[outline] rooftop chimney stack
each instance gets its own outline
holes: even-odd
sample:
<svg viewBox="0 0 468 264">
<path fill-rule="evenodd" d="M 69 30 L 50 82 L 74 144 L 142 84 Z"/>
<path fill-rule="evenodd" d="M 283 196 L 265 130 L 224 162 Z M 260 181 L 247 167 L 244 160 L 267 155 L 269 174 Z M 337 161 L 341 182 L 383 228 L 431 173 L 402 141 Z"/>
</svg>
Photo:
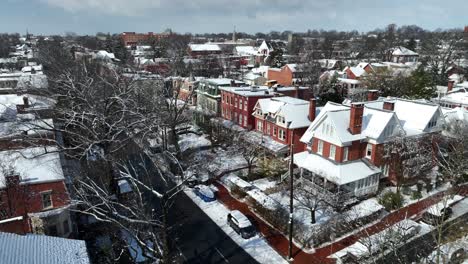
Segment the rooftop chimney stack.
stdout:
<svg viewBox="0 0 468 264">
<path fill-rule="evenodd" d="M 362 124 L 363 114 L 364 108 L 364 104 L 362 103 L 353 103 L 351 104 L 350 117 L 349 129 L 352 135 L 361 134 Z"/>
<path fill-rule="evenodd" d="M 29 100 L 27 96 L 23 96 L 23 104 L 25 108 L 28 108 L 29 106 Z"/>
<path fill-rule="evenodd" d="M 378 99 L 378 90 L 369 90 L 367 94 L 367 101 L 374 101 Z"/>
<path fill-rule="evenodd" d="M 451 80 L 448 82 L 447 92 L 448 92 L 452 91 L 455 83 L 455 81 Z"/>
<path fill-rule="evenodd" d="M 315 98 L 311 98 L 309 102 L 309 115 L 308 115 L 310 122 L 313 122 L 315 120 L 316 116 L 316 100 Z"/>
<path fill-rule="evenodd" d="M 294 93 L 294 97 L 299 99 L 300 89 L 299 90 L 299 85 L 296 84 L 294 87 L 295 88 Z"/>
<path fill-rule="evenodd" d="M 383 105 L 383 109 L 390 111 L 394 111 L 395 102 L 389 101 L 385 101 Z"/>
</svg>

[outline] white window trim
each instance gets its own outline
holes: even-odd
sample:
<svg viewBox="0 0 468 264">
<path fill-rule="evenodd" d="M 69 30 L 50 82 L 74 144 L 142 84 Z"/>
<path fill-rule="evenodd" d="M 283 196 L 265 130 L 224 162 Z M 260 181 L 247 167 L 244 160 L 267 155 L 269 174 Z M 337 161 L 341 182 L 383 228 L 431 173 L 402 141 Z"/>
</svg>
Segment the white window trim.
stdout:
<svg viewBox="0 0 468 264">
<path fill-rule="evenodd" d="M 43 209 L 49 209 L 54 207 L 53 205 L 52 190 L 48 190 L 46 191 L 40 192 L 41 196 L 41 204 Z M 50 198 L 50 206 L 46 207 L 44 207 L 44 202 L 43 195 L 46 195 L 44 194 L 49 194 Z"/>
<path fill-rule="evenodd" d="M 372 148 L 372 144 L 368 143 L 366 147 L 366 152 L 365 154 L 366 158 L 371 159 L 372 157 L 372 153 L 373 155 L 372 150 L 373 152 Z M 368 155 L 369 149 L 370 147 L 370 155 Z"/>
<path fill-rule="evenodd" d="M 344 147 L 343 152 L 343 160 L 344 162 L 349 160 L 349 147 Z"/>
<path fill-rule="evenodd" d="M 317 149 L 317 153 L 321 155 L 323 154 L 323 142 L 324 141 L 320 140 L 319 139 Z"/>
<path fill-rule="evenodd" d="M 330 145 L 329 158 L 335 160 L 336 154 L 336 146 L 334 145 Z"/>
</svg>

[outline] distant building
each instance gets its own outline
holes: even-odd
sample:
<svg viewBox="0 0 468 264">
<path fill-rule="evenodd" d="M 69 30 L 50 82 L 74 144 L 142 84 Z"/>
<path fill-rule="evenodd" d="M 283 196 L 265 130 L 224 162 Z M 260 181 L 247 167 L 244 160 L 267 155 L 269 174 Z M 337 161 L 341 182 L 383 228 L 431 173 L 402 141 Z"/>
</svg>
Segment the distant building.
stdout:
<svg viewBox="0 0 468 264">
<path fill-rule="evenodd" d="M 294 64 L 286 64 L 286 65 L 280 68 L 269 68 L 268 71 L 268 80 L 274 80 L 279 84 L 283 86 L 290 86 L 302 83 L 303 73 L 301 69 L 300 70 L 300 65 Z"/>
<path fill-rule="evenodd" d="M 464 37 L 465 41 L 467 41 L 468 43 L 468 26 L 465 26 L 464 31 Z"/>
<path fill-rule="evenodd" d="M 144 33 L 127 32 L 123 32 L 121 35 L 122 40 L 125 46 L 134 46 L 142 43 L 146 43 L 152 40 L 153 39 L 158 40 L 160 39 L 168 36 L 168 34 L 156 34 L 152 32 Z"/>
<path fill-rule="evenodd" d="M 419 54 L 402 46 L 399 46 L 389 50 L 390 57 L 390 61 L 394 63 L 414 63 L 418 62 Z"/>
<path fill-rule="evenodd" d="M 188 51 L 189 55 L 193 58 L 214 55 L 218 55 L 222 53 L 222 51 L 219 45 L 207 43 L 208 44 L 189 44 Z"/>
</svg>

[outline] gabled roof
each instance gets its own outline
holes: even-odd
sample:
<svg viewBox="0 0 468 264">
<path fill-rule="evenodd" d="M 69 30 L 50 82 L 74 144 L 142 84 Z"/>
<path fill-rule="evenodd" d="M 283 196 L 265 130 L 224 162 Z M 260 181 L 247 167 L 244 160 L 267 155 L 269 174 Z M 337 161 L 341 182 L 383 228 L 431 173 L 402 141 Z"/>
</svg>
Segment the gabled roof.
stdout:
<svg viewBox="0 0 468 264">
<path fill-rule="evenodd" d="M 330 111 L 337 110 L 344 110 L 348 109 L 348 107 L 340 104 L 338 104 L 331 102 L 327 102 L 327 103 L 320 111 L 320 112 L 304 134 L 301 138 L 300 141 L 304 143 L 306 143 L 310 142 L 314 134 L 314 131 L 317 126 L 322 119 L 325 114 L 326 113 Z"/>
<path fill-rule="evenodd" d="M 257 102 L 256 109 L 260 108 L 263 113 L 267 113 L 271 114 L 276 117 L 278 115 L 284 117 L 286 124 L 290 123 L 289 128 L 293 129 L 298 128 L 310 126 L 310 122 L 308 116 L 309 102 L 304 100 L 286 96 L 283 97 L 277 97 L 265 99 L 259 99 Z"/>
<path fill-rule="evenodd" d="M 356 77 L 360 77 L 366 74 L 366 72 L 363 68 L 359 67 L 348 67 L 348 68 Z"/>
<path fill-rule="evenodd" d="M 402 46 L 399 46 L 392 49 L 392 55 L 395 56 L 418 56 L 418 53 L 417 53 Z"/>
<path fill-rule="evenodd" d="M 60 264 L 64 263 L 71 264 L 89 264 L 90 262 L 85 241 L 61 238 L 42 235 L 25 235 L 25 236 L 9 233 L 0 232 L 0 258 L 2 263 L 15 264 L 23 264 L 27 263 L 42 264 Z"/>
<path fill-rule="evenodd" d="M 394 112 L 396 115 L 407 135 L 419 134 L 426 131 L 427 126 L 432 119 L 437 113 L 442 117 L 442 113 L 439 105 L 435 104 L 411 100 L 407 100 L 398 98 L 379 98 L 379 100 L 371 102 L 366 103 L 367 107 L 378 109 L 383 109 L 383 105 L 385 100 L 394 102 Z"/>
</svg>

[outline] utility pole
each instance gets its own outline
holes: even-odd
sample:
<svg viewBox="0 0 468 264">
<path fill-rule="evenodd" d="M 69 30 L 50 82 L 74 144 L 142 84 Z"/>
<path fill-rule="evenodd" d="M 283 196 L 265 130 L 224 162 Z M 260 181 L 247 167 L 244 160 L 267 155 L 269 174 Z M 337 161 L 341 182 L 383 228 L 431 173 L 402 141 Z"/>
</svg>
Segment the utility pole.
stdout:
<svg viewBox="0 0 468 264">
<path fill-rule="evenodd" d="M 289 254 L 288 261 L 291 262 L 293 261 L 292 251 L 293 247 L 293 209 L 294 211 L 293 204 L 293 180 L 294 152 L 294 130 L 292 130 L 291 136 L 290 157 L 289 171 L 290 183 L 290 204 L 289 225 Z"/>
</svg>

